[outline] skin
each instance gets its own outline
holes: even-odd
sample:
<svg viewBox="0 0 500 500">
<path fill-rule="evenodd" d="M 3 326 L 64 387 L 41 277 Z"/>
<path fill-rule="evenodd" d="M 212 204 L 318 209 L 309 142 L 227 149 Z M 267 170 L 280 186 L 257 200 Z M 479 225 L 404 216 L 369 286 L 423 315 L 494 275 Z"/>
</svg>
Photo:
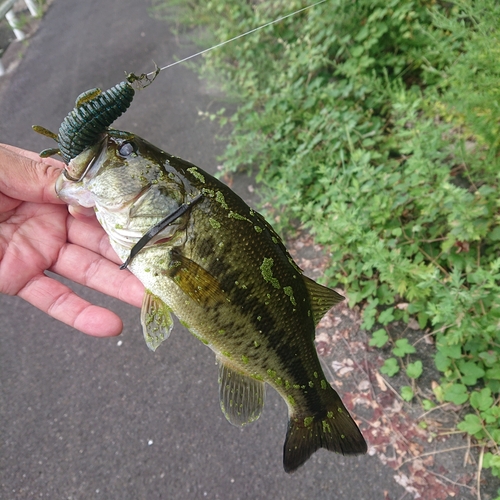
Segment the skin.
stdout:
<svg viewBox="0 0 500 500">
<path fill-rule="evenodd" d="M 90 303 L 77 295 L 67 286 L 46 275 L 44 271 L 49 271 L 138 307 L 141 306 L 144 289 L 139 280 L 129 272 L 119 269 L 120 261 L 111 247 L 107 236 L 95 218 L 93 210 L 73 207 L 69 208 L 56 196 L 54 184 L 65 165 L 54 159 L 42 159 L 35 153 L 10 146 L 0 144 L 0 293 L 20 297 L 54 318 L 84 333 L 99 337 L 114 336 L 121 333 L 123 326 L 121 319 L 110 310 Z"/>
</svg>

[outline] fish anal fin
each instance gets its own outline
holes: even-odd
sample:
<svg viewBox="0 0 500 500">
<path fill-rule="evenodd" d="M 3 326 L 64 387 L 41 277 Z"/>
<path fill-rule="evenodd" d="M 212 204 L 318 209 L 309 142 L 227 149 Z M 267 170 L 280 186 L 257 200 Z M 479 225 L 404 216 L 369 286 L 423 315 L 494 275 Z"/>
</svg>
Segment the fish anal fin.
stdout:
<svg viewBox="0 0 500 500">
<path fill-rule="evenodd" d="M 178 252 L 172 252 L 172 263 L 167 273 L 172 280 L 182 289 L 184 293 L 200 305 L 204 307 L 213 307 L 222 302 L 226 301 L 225 293 L 217 279 L 197 263 Z"/>
<path fill-rule="evenodd" d="M 322 448 L 345 455 L 366 453 L 367 445 L 357 425 L 348 412 L 337 393 L 332 389 L 334 394 L 326 412 L 319 415 L 310 415 L 298 412 L 290 416 L 284 448 L 283 464 L 286 472 L 291 473 L 307 461 L 310 456 L 318 449 Z"/>
<path fill-rule="evenodd" d="M 173 322 L 170 308 L 160 299 L 148 290 L 145 290 L 141 312 L 141 322 L 144 338 L 148 347 L 154 352 L 162 342 L 168 338 L 173 326 Z"/>
<path fill-rule="evenodd" d="M 228 421 L 235 426 L 242 426 L 258 419 L 263 409 L 265 398 L 265 382 L 254 379 L 230 367 L 219 356 L 217 360 L 219 368 L 219 393 L 221 409 Z"/>
<path fill-rule="evenodd" d="M 310 297 L 313 317 L 316 325 L 317 325 L 326 312 L 335 305 L 344 300 L 344 297 L 333 290 L 317 283 L 311 279 L 303 275 L 303 278 Z"/>
</svg>

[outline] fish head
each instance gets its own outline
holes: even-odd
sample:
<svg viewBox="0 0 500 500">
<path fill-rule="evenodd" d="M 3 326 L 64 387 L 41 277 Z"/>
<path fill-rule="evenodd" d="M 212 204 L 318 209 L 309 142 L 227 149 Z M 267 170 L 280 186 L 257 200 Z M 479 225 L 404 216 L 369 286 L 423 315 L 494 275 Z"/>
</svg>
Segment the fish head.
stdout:
<svg viewBox="0 0 500 500">
<path fill-rule="evenodd" d="M 163 201 L 170 199 L 174 207 L 181 202 L 185 194 L 184 184 L 181 178 L 171 172 L 166 172 L 162 164 L 161 151 L 139 137 L 127 132 L 112 130 L 108 130 L 95 145 L 89 147 L 70 161 L 56 182 L 56 190 L 58 197 L 69 205 L 109 211 L 120 210 L 132 204 L 154 185 L 161 185 L 163 194 L 167 194 Z M 141 203 L 144 207 L 144 198 Z"/>
<path fill-rule="evenodd" d="M 192 188 L 187 184 L 184 176 L 170 165 L 165 153 L 141 138 L 131 133 L 109 129 L 94 146 L 88 148 L 71 160 L 56 182 L 56 191 L 60 199 L 72 206 L 94 208 L 98 221 L 107 233 L 113 247 L 123 261 L 127 258 L 131 248 L 153 227 L 168 215 L 178 209 L 184 202 L 188 194 L 192 197 Z M 149 247 L 160 241 L 176 241 L 178 245 L 184 241 L 188 214 L 177 219 L 149 242 Z"/>
</svg>

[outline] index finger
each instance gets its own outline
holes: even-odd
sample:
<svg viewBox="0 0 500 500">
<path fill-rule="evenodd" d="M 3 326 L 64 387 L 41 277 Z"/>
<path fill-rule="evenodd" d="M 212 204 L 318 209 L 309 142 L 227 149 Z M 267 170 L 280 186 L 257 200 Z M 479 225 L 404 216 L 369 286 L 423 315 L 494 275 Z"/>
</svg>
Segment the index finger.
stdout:
<svg viewBox="0 0 500 500">
<path fill-rule="evenodd" d="M 121 319 L 113 312 L 105 308 L 94 305 L 80 297 L 67 286 L 44 274 L 40 274 L 28 283 L 18 294 L 22 298 L 52 317 L 89 335 L 101 337 L 119 335 L 124 327 Z"/>
</svg>

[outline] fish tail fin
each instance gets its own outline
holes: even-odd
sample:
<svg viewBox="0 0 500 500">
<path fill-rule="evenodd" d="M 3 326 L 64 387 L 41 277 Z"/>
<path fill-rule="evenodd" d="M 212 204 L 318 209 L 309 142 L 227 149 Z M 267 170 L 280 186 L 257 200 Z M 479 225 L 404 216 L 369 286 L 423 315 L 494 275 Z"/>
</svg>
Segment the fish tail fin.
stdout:
<svg viewBox="0 0 500 500">
<path fill-rule="evenodd" d="M 335 393 L 335 402 L 326 411 L 316 415 L 298 414 L 292 414 L 290 418 L 284 448 L 283 464 L 286 472 L 291 473 L 306 462 L 311 455 L 320 448 L 324 448 L 328 450 L 345 455 L 366 453 L 367 445 L 357 425 L 341 401 L 339 396 Z"/>
</svg>

